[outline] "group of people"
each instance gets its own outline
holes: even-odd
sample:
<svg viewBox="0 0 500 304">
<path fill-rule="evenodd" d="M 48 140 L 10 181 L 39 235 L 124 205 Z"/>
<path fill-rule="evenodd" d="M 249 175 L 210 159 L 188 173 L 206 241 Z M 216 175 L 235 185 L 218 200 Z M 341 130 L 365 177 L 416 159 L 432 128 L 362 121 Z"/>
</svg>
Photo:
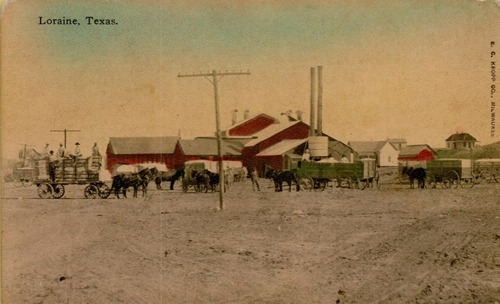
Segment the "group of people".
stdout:
<svg viewBox="0 0 500 304">
<path fill-rule="evenodd" d="M 40 154 L 41 158 L 46 158 L 53 162 L 58 161 L 68 157 L 75 160 L 82 157 L 82 153 L 81 151 L 79 142 L 75 142 L 75 147 L 73 153 L 68 154 L 63 144 L 61 142 L 55 155 L 54 150 L 50 150 L 48 142 L 46 144 L 43 150 Z M 92 156 L 101 156 L 96 142 L 94 145 L 92 148 Z"/>
<path fill-rule="evenodd" d="M 60 161 L 66 158 L 72 158 L 75 162 L 83 156 L 81 152 L 80 146 L 79 142 L 75 142 L 75 147 L 73 153 L 68 154 L 63 144 L 61 142 L 58 149 L 56 154 L 53 149 L 51 151 L 47 142 L 41 154 L 39 153 L 42 159 L 48 159 L 49 163 L 49 174 L 51 181 L 55 181 L 55 175 L 56 167 L 59 165 Z M 92 148 L 92 156 L 101 156 L 96 142 L 94 145 Z"/>
</svg>

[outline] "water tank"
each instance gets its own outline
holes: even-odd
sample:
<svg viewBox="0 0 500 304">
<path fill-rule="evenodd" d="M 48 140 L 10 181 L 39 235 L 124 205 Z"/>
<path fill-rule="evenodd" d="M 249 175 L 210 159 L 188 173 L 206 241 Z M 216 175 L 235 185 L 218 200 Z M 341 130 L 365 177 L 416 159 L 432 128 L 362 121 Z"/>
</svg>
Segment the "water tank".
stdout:
<svg viewBox="0 0 500 304">
<path fill-rule="evenodd" d="M 328 137 L 324 136 L 316 136 L 312 137 L 308 137 L 308 146 L 310 153 L 311 157 L 324 157 L 328 156 Z"/>
</svg>

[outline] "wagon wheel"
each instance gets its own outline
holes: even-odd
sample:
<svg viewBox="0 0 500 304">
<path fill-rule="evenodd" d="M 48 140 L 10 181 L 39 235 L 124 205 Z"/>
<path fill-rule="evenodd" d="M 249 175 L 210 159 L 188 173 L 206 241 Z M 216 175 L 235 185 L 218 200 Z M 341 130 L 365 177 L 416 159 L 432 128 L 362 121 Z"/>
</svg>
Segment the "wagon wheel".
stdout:
<svg viewBox="0 0 500 304">
<path fill-rule="evenodd" d="M 368 179 L 362 178 L 364 179 L 360 179 L 358 185 L 360 190 L 363 190 L 367 188 L 369 181 Z"/>
<path fill-rule="evenodd" d="M 53 187 L 53 190 L 52 197 L 58 199 L 64 196 L 65 192 L 65 189 L 63 185 L 61 184 L 55 184 L 51 187 Z"/>
<path fill-rule="evenodd" d="M 299 183 L 301 190 L 304 190 L 311 191 L 313 188 L 314 183 L 312 178 L 308 178 L 307 177 L 303 178 L 300 178 Z"/>
<path fill-rule="evenodd" d="M 470 177 L 472 178 L 463 178 L 460 180 L 460 184 L 461 188 L 471 188 L 473 187 L 475 183 L 474 181 L 474 177 Z"/>
<path fill-rule="evenodd" d="M 19 187 L 18 188 L 23 186 L 23 180 L 21 179 L 15 179 L 14 182 L 13 181 L 15 187 Z"/>
<path fill-rule="evenodd" d="M 314 187 L 313 187 L 315 191 L 324 191 L 326 187 L 327 183 L 328 182 L 324 179 L 319 179 L 314 181 Z"/>
<path fill-rule="evenodd" d="M 425 180 L 425 184 L 426 188 L 433 189 L 437 188 L 436 187 L 436 180 L 433 174 L 429 173 L 428 174 Z"/>
<path fill-rule="evenodd" d="M 352 182 L 351 177 L 342 177 L 338 179 L 338 187 L 345 188 L 352 188 L 353 183 Z"/>
<path fill-rule="evenodd" d="M 26 187 L 30 187 L 33 183 L 33 181 L 29 179 L 23 179 L 22 182 L 22 186 Z"/>
<path fill-rule="evenodd" d="M 350 183 L 351 187 L 349 188 L 356 189 L 361 189 L 361 184 L 360 179 L 356 176 L 358 175 L 354 174 L 350 177 Z M 366 185 L 365 186 L 366 188 Z"/>
<path fill-rule="evenodd" d="M 93 199 L 97 198 L 99 191 L 98 187 L 94 185 L 88 185 L 84 190 L 84 196 L 88 199 Z"/>
<path fill-rule="evenodd" d="M 456 189 L 460 183 L 460 177 L 458 173 L 455 171 L 454 170 L 447 172 L 446 175 L 443 180 L 443 185 L 447 188 L 452 188 Z"/>
<path fill-rule="evenodd" d="M 111 193 L 111 189 L 104 183 L 101 183 L 97 185 L 98 191 L 98 195 L 99 197 L 104 199 L 108 198 Z"/>
<path fill-rule="evenodd" d="M 52 197 L 53 189 L 51 185 L 47 183 L 44 183 L 39 185 L 37 190 L 38 194 L 40 197 L 41 198 L 47 199 Z"/>
</svg>

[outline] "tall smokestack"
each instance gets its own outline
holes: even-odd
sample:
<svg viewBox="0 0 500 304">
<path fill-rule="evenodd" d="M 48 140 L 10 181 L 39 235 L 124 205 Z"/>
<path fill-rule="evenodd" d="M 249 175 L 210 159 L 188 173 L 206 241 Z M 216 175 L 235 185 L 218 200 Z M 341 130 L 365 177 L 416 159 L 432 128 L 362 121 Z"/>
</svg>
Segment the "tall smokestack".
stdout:
<svg viewBox="0 0 500 304">
<path fill-rule="evenodd" d="M 318 66 L 318 110 L 317 108 L 318 114 L 318 119 L 317 126 L 318 130 L 317 134 L 318 136 L 322 136 L 322 96 L 323 92 L 322 79 L 322 66 Z"/>
<path fill-rule="evenodd" d="M 245 120 L 249 118 L 250 117 L 249 110 L 245 110 L 244 113 L 244 118 Z"/>
<path fill-rule="evenodd" d="M 310 128 L 309 135 L 311 136 L 315 136 L 315 105 L 316 99 L 315 101 L 316 73 L 316 68 L 312 66 L 311 71 L 311 86 L 310 107 Z"/>
<path fill-rule="evenodd" d="M 235 108 L 232 112 L 232 125 L 235 125 L 237 122 L 237 114 L 238 110 L 236 109 Z"/>
</svg>

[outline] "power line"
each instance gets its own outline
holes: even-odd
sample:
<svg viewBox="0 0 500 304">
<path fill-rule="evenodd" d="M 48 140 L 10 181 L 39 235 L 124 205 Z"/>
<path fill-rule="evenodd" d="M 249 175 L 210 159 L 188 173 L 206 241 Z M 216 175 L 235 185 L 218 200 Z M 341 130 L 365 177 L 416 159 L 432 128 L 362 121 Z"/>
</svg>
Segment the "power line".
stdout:
<svg viewBox="0 0 500 304">
<path fill-rule="evenodd" d="M 64 147 L 66 150 L 67 136 L 67 132 L 79 132 L 82 130 L 71 130 L 65 129 L 62 129 L 58 130 L 50 130 L 50 132 L 64 132 Z"/>
</svg>

